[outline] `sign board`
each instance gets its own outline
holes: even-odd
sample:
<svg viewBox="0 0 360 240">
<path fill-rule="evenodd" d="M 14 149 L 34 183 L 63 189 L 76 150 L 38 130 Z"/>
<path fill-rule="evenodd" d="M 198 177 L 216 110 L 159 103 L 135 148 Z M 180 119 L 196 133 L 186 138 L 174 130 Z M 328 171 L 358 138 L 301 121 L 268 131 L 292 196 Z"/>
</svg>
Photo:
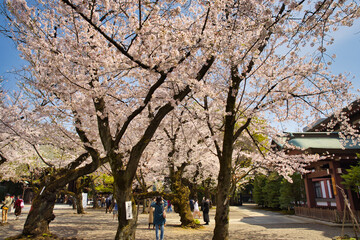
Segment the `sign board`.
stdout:
<svg viewBox="0 0 360 240">
<path fill-rule="evenodd" d="M 87 207 L 88 195 L 87 193 L 82 193 L 82 203 L 84 208 L 86 208 Z"/>
<path fill-rule="evenodd" d="M 132 203 L 131 201 L 127 201 L 125 202 L 126 216 L 126 220 L 132 219 L 133 218 L 132 211 Z"/>
</svg>

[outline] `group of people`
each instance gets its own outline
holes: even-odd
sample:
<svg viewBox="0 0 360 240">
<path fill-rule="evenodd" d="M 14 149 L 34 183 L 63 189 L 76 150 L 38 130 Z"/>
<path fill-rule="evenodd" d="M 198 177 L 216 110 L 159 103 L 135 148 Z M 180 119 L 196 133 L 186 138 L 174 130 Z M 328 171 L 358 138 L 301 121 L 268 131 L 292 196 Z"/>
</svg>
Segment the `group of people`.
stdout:
<svg viewBox="0 0 360 240">
<path fill-rule="evenodd" d="M 210 221 L 209 215 L 210 205 L 211 207 L 211 202 L 210 200 L 203 197 L 203 199 L 200 206 L 203 213 L 203 219 L 205 223 L 205 225 L 208 225 Z M 196 218 L 201 218 L 201 215 L 199 207 L 199 203 L 197 199 L 193 200 L 192 198 L 190 201 L 190 208 L 193 213 L 193 217 Z"/>
<path fill-rule="evenodd" d="M 2 224 L 6 224 L 8 221 L 8 213 L 11 212 L 11 207 L 14 206 L 15 211 L 14 213 L 16 217 L 15 219 L 17 220 L 21 214 L 22 209 L 24 206 L 24 202 L 21 197 L 22 196 L 19 196 L 15 198 L 8 193 L 5 196 L 4 202 L 3 200 L 2 203 L 2 207 L 1 205 L 2 213 Z"/>
<path fill-rule="evenodd" d="M 118 205 L 115 198 L 114 199 L 113 195 L 108 195 L 106 196 L 102 196 L 100 202 L 101 200 L 101 207 L 105 207 L 105 213 L 113 213 L 113 219 L 117 218 L 118 212 Z"/>
<path fill-rule="evenodd" d="M 149 206 L 148 213 L 149 211 L 149 230 L 152 224 L 155 229 L 156 240 L 163 240 L 164 234 L 164 228 L 166 221 L 166 212 L 172 212 L 172 206 L 170 202 L 165 200 L 160 196 L 153 199 Z M 209 212 L 211 205 L 211 201 L 204 197 L 201 203 L 201 210 L 203 213 L 203 218 L 206 226 L 210 223 Z M 194 218 L 198 217 L 199 219 L 201 216 L 198 200 L 190 200 L 190 207 L 193 214 Z M 158 235 L 160 230 L 160 236 Z"/>
</svg>

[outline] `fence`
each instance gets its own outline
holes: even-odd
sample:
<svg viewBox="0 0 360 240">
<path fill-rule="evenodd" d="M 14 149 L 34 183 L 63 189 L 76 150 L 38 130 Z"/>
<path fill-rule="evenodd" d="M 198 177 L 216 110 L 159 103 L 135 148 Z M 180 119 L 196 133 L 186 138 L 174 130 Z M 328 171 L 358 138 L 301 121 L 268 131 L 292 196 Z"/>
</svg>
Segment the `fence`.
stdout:
<svg viewBox="0 0 360 240">
<path fill-rule="evenodd" d="M 344 215 L 344 213 L 335 209 L 314 208 L 300 207 L 295 207 L 295 214 L 299 216 L 302 216 L 326 221 L 338 223 L 342 223 Z M 346 215 L 345 220 L 346 223 L 351 223 L 351 220 L 349 211 L 346 211 Z M 356 216 L 359 223 L 360 217 L 360 211 L 353 211 Z"/>
</svg>

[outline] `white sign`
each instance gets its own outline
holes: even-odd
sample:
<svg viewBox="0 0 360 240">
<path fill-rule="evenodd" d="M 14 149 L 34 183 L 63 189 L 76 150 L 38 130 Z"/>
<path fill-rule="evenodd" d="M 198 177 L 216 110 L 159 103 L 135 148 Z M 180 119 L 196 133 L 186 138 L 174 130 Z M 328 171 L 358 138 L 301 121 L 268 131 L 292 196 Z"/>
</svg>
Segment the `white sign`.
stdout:
<svg viewBox="0 0 360 240">
<path fill-rule="evenodd" d="M 45 190 L 45 186 L 44 186 L 41 191 L 40 194 L 41 196 L 44 190 Z"/>
<path fill-rule="evenodd" d="M 87 193 L 82 193 L 82 203 L 84 208 L 86 208 L 87 207 L 88 195 Z"/>
<path fill-rule="evenodd" d="M 133 218 L 132 211 L 132 203 L 131 201 L 127 201 L 125 202 L 126 216 L 126 220 L 132 219 Z"/>
</svg>

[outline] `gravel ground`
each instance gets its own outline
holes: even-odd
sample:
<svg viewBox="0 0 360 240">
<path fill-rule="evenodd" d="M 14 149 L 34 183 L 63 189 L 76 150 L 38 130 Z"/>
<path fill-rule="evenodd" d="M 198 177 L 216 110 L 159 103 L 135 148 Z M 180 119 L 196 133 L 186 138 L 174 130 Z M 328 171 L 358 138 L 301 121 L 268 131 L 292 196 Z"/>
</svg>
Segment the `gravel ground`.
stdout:
<svg viewBox="0 0 360 240">
<path fill-rule="evenodd" d="M 245 205 L 241 207 L 231 207 L 230 212 L 230 238 L 235 240 L 250 239 L 272 240 L 279 239 L 312 239 L 316 240 L 331 239 L 335 236 L 341 235 L 341 226 L 335 225 L 300 217 L 280 214 L 257 209 L 254 205 Z M 105 214 L 105 210 L 100 209 L 96 210 L 88 208 L 85 215 L 77 215 L 74 210 L 65 205 L 56 205 L 54 211 L 56 218 L 50 225 L 51 232 L 62 238 L 69 238 L 76 237 L 77 239 L 92 240 L 101 240 L 114 239 L 117 228 L 117 220 L 113 218 L 113 214 Z M 214 219 L 215 211 L 213 208 L 210 212 L 211 221 L 209 225 L 205 225 L 198 229 L 181 229 L 178 213 L 167 213 L 167 223 L 165 229 L 165 239 L 185 239 L 198 240 L 211 239 L 215 223 Z M 12 212 L 9 217 L 9 224 L 0 227 L 0 239 L 5 239 L 8 237 L 17 235 L 21 233 L 29 207 L 30 206 L 26 206 L 19 220 L 14 220 L 14 216 Z M 136 234 L 136 239 L 142 240 L 155 239 L 155 231 L 148 228 L 148 214 L 140 214 Z M 353 236 L 352 228 L 345 228 L 345 234 Z"/>
</svg>

